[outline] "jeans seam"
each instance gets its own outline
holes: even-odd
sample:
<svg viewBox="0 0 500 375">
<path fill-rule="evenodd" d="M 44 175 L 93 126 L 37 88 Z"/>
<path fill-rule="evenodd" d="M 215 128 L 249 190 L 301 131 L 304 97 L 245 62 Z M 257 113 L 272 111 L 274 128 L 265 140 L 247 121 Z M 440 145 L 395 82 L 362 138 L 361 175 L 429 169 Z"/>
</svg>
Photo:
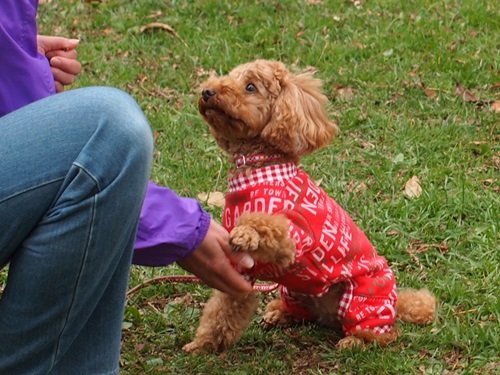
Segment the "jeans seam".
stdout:
<svg viewBox="0 0 500 375">
<path fill-rule="evenodd" d="M 71 302 L 67 310 L 66 317 L 60 333 L 56 343 L 54 354 L 52 359 L 52 363 L 51 368 L 56 364 L 56 359 L 59 354 L 62 337 L 64 333 L 75 302 L 76 296 L 76 290 L 78 289 L 85 266 L 85 262 L 87 258 L 88 252 L 89 247 L 92 240 L 92 230 L 96 215 L 97 198 L 97 194 L 93 196 L 93 201 L 91 207 L 91 219 L 89 223 L 89 228 L 87 234 L 87 241 L 86 241 L 84 254 L 82 258 L 80 268 L 76 280 L 74 287 L 74 291 Z M 96 180 L 86 169 L 75 163 L 72 163 L 79 168 L 93 180 L 100 189 L 98 183 Z"/>
<path fill-rule="evenodd" d="M 6 201 L 25 193 L 38 188 L 51 184 L 55 182 L 61 181 L 65 179 L 65 177 L 58 177 L 34 186 L 25 189 L 20 191 L 16 191 L 15 193 L 8 196 L 0 200 L 0 204 L 6 202 Z M 96 185 L 99 192 L 102 190 L 100 184 L 98 180 L 91 172 L 78 162 L 74 161 L 72 164 L 82 170 L 93 180 Z M 95 134 L 95 130 L 94 132 L 91 134 Z M 83 151 L 83 146 L 82 149 Z"/>
<path fill-rule="evenodd" d="M 73 162 L 73 165 L 79 168 L 93 180 L 97 187 L 97 189 L 100 193 L 102 191 L 98 178 L 93 175 L 90 171 L 78 162 L 74 161 L 76 162 Z"/>
<path fill-rule="evenodd" d="M 24 194 L 28 192 L 39 188 L 48 185 L 64 180 L 64 177 L 58 177 L 45 182 L 25 189 L 17 192 L 6 197 L 0 200 L 0 204 L 1 204 L 20 195 Z"/>
</svg>

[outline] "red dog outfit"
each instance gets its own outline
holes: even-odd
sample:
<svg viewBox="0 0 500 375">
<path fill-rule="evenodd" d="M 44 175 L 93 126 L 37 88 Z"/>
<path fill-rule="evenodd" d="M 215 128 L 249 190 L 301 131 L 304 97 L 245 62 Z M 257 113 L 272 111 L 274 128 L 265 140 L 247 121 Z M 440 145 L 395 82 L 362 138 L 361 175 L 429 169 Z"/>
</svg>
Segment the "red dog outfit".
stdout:
<svg viewBox="0 0 500 375">
<path fill-rule="evenodd" d="M 295 259 L 292 265 L 284 271 L 271 264 L 256 264 L 249 274 L 256 279 L 275 281 L 281 285 L 280 291 L 286 311 L 299 320 L 311 320 L 311 314 L 307 306 L 302 305 L 293 297 L 300 293 L 318 297 L 324 295 L 333 284 L 344 283 L 346 287 L 340 302 L 338 314 L 346 335 L 351 334 L 355 330 L 368 329 L 380 334 L 391 330 L 395 320 L 396 288 L 394 276 L 384 257 L 378 255 L 366 236 L 354 223 L 347 213 L 300 169 L 293 163 L 261 167 L 253 170 L 248 174 L 239 174 L 230 179 L 230 189 L 226 197 L 226 205 L 223 217 L 223 224 L 228 231 L 232 230 L 243 212 L 260 212 L 285 215 L 290 221 L 289 233 L 296 243 Z"/>
</svg>

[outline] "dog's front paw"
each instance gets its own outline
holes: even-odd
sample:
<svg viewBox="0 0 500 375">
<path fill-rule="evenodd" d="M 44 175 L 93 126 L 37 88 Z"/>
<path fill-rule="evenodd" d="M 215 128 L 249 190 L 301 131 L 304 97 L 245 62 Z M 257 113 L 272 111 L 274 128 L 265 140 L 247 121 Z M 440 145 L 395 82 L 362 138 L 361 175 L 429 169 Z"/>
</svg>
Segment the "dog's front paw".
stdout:
<svg viewBox="0 0 500 375">
<path fill-rule="evenodd" d="M 246 225 L 239 225 L 234 227 L 230 234 L 230 244 L 234 252 L 235 251 L 254 251 L 258 249 L 259 244 L 260 240 L 260 236 L 256 230 L 250 226 Z"/>
<path fill-rule="evenodd" d="M 282 303 L 280 299 L 277 299 L 272 301 L 266 306 L 266 310 L 263 316 L 263 323 L 264 327 L 269 328 L 277 326 L 286 326 L 290 325 L 293 320 L 290 315 L 283 311 L 282 307 Z"/>
<path fill-rule="evenodd" d="M 198 340 L 193 340 L 193 341 L 183 346 L 182 350 L 186 352 L 186 353 L 197 354 L 209 353 L 215 351 L 215 349 L 211 343 Z"/>
<path fill-rule="evenodd" d="M 353 336 L 346 336 L 337 342 L 336 347 L 337 350 L 343 350 L 356 348 L 365 346 L 364 345 L 364 340 L 360 338 Z"/>
<path fill-rule="evenodd" d="M 279 326 L 282 327 L 290 325 L 291 322 L 289 316 L 281 311 L 277 310 L 273 311 L 272 311 L 264 313 L 263 318 L 263 326 L 267 328 L 275 327 Z"/>
</svg>

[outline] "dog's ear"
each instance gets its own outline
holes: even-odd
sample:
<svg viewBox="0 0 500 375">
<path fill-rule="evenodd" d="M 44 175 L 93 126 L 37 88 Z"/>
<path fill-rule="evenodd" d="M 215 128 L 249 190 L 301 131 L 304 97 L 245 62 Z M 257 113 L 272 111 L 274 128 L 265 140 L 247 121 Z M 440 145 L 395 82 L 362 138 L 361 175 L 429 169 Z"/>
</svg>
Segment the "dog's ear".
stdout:
<svg viewBox="0 0 500 375">
<path fill-rule="evenodd" d="M 289 155 L 300 156 L 311 152 L 328 144 L 338 134 L 338 128 L 335 122 L 329 120 L 326 110 L 327 98 L 322 92 L 320 80 L 313 77 L 310 73 L 294 74 L 288 72 L 281 63 L 275 71 L 275 78 L 278 82 L 279 92 L 274 102 L 271 119 L 260 135 L 264 141 Z"/>
</svg>

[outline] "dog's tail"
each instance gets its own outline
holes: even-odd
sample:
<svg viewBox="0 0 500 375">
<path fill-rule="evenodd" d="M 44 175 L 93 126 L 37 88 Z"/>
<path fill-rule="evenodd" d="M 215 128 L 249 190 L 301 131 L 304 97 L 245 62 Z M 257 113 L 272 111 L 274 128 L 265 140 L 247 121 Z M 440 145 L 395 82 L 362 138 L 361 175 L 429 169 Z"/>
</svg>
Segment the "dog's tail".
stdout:
<svg viewBox="0 0 500 375">
<path fill-rule="evenodd" d="M 436 305 L 436 298 L 431 292 L 426 289 L 421 289 L 417 290 L 413 289 L 401 289 L 398 294 L 398 299 L 396 307 L 397 311 L 397 318 L 405 322 L 408 322 L 420 324 L 426 324 L 431 322 L 435 319 Z"/>
</svg>

